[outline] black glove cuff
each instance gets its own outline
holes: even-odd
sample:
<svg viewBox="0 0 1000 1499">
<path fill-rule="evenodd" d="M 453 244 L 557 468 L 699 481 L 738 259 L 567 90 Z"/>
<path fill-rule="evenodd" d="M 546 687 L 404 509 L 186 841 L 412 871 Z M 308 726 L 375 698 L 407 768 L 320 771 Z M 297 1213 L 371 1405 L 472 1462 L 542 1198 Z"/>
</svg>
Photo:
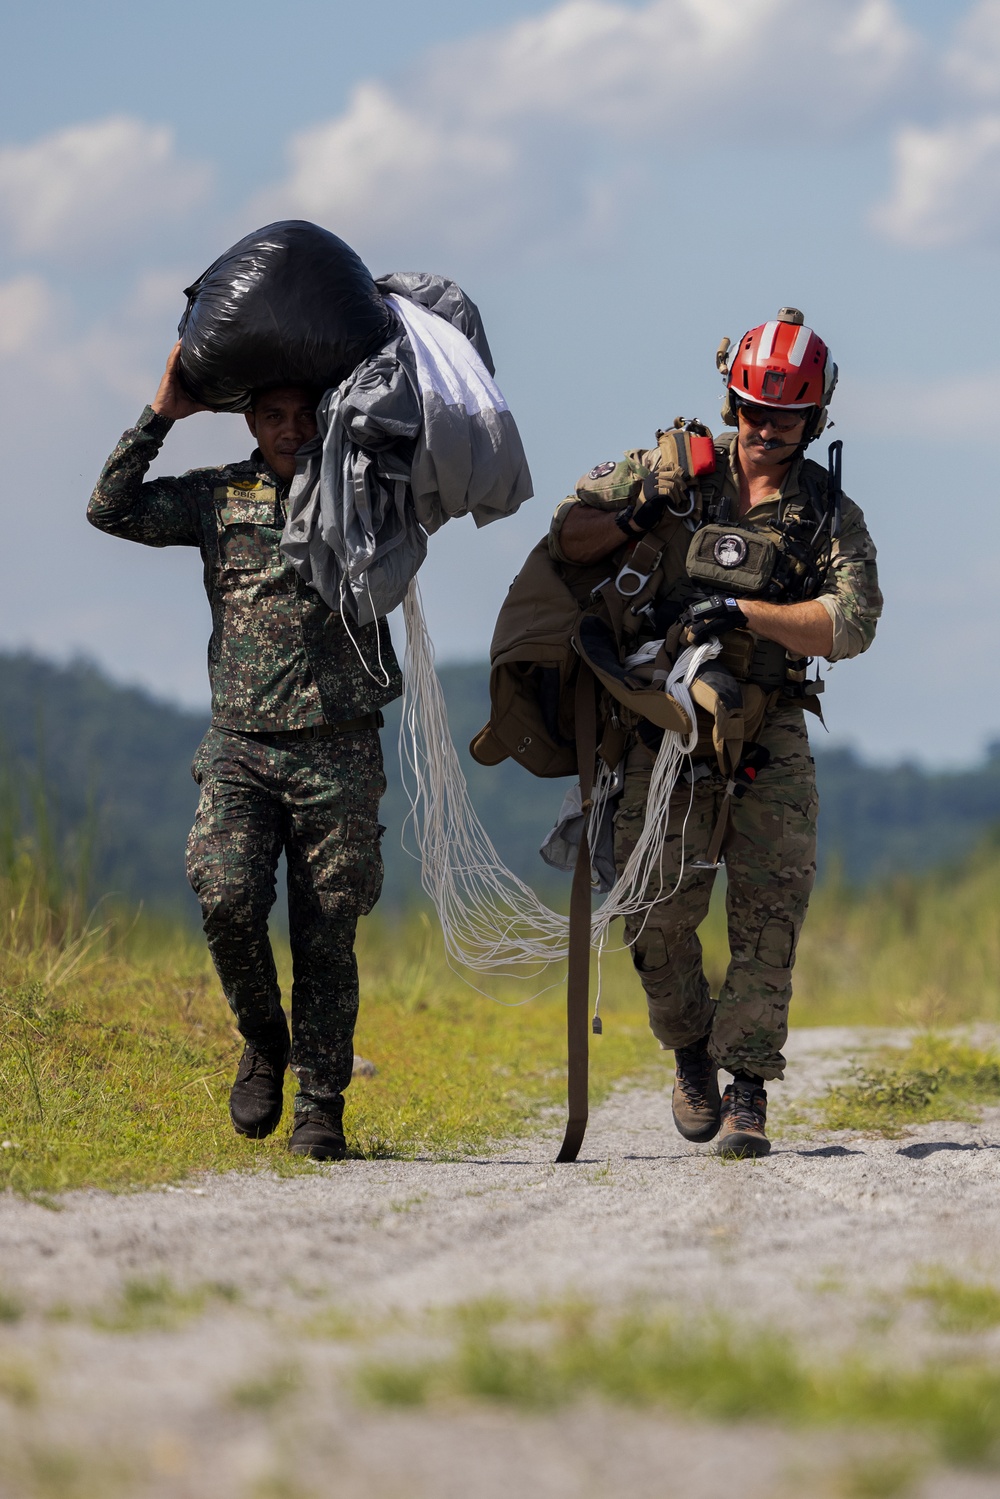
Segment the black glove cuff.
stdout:
<svg viewBox="0 0 1000 1499">
<path fill-rule="evenodd" d="M 642 484 L 642 500 L 631 507 L 633 512 L 632 519 L 634 524 L 644 535 L 652 530 L 662 519 L 667 506 L 667 496 L 659 492 L 657 473 L 653 472 L 644 478 Z"/>
</svg>

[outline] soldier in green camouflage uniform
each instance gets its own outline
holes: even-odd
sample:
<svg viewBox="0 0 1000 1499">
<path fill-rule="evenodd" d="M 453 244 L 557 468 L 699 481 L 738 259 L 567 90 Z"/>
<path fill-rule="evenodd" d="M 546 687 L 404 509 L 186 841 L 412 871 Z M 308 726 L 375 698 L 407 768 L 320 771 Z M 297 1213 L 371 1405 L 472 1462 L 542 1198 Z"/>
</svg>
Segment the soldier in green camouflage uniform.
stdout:
<svg viewBox="0 0 1000 1499">
<path fill-rule="evenodd" d="M 674 1049 L 677 1067 L 673 1106 L 676 1127 L 689 1139 L 709 1140 L 722 1128 L 721 1154 L 765 1154 L 766 1080 L 782 1078 L 795 950 L 815 877 L 817 793 L 803 710 L 809 701 L 776 693 L 754 738 L 771 756 L 750 790 L 731 802 L 724 852 L 731 961 L 719 996 L 713 997 L 704 971 L 697 929 L 707 914 L 716 871 L 692 866 L 705 861 L 727 789 L 710 740 L 699 739 L 692 772 L 674 791 L 656 889 L 675 892 L 653 905 L 644 919 L 626 927 L 626 938 L 647 997 L 651 1029 L 663 1048 Z M 737 626 L 786 647 L 789 656 L 824 656 L 829 662 L 853 657 L 871 645 L 882 606 L 873 547 L 859 507 L 845 499 L 840 529 L 819 595 L 796 604 L 718 598 L 701 605 L 708 622 L 686 638 L 695 642 Z M 739 432 L 717 440 L 713 491 L 737 525 L 752 529 L 794 512 L 825 474 L 803 457 L 810 428 L 822 425 L 810 412 L 744 404 L 730 412 Z M 661 449 L 631 450 L 621 462 L 597 465 L 555 513 L 549 547 L 556 560 L 580 565 L 608 557 L 613 578 L 624 536 L 638 539 L 655 525 L 672 497 L 683 514 L 693 481 L 684 473 L 660 479 Z M 620 872 L 642 833 L 655 750 L 636 736 L 627 755 L 625 785 L 616 818 L 616 862 Z M 673 617 L 691 623 L 694 611 L 684 603 L 700 596 L 684 570 L 689 532 L 682 539 L 659 595 L 674 601 Z M 716 1069 L 731 1071 L 735 1081 L 720 1100 Z M 625 506 L 639 476 L 645 476 L 639 504 Z"/>
<path fill-rule="evenodd" d="M 246 1045 L 230 1106 L 236 1130 L 259 1139 L 278 1126 L 289 1041 L 267 929 L 279 854 L 286 851 L 293 972 L 290 1063 L 299 1083 L 291 1149 L 325 1159 L 343 1154 L 343 1091 L 351 1080 L 358 985 L 354 945 L 357 918 L 371 910 L 380 893 L 382 874 L 378 804 L 385 788 L 379 737 L 380 708 L 401 694 L 401 679 L 385 620 L 354 631 L 355 647 L 342 620 L 300 578 L 279 551 L 296 449 L 315 434 L 315 394 L 290 388 L 266 393 L 247 420 L 261 444 L 248 461 L 142 482 L 175 419 L 199 409 L 178 385 L 175 348 L 156 399 L 118 443 L 100 477 L 87 510 L 90 523 L 113 535 L 152 546 L 183 545 L 200 549 L 213 622 L 209 653 L 213 721 L 192 765 L 201 796 L 186 855 L 189 879 L 201 903 L 206 934 L 220 981 Z"/>
</svg>

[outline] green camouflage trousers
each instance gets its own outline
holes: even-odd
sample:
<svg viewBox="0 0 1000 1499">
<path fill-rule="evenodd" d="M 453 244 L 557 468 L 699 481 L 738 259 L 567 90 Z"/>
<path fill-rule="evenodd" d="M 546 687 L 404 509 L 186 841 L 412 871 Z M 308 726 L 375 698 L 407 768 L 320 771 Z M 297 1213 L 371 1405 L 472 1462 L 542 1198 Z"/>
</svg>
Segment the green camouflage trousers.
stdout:
<svg viewBox="0 0 1000 1499">
<path fill-rule="evenodd" d="M 626 938 L 647 997 L 651 1029 L 663 1047 L 676 1049 L 708 1035 L 712 1057 L 727 1071 L 746 1070 L 767 1079 L 782 1077 L 792 970 L 798 937 L 815 877 L 817 799 L 814 769 L 802 712 L 786 708 L 772 715 L 757 738 L 772 753 L 770 762 L 741 800 L 734 800 L 724 853 L 727 881 L 727 913 L 731 960 L 719 998 L 714 1001 L 704 972 L 697 929 L 707 915 L 715 871 L 692 869 L 689 862 L 706 856 L 726 784 L 716 769 L 692 787 L 680 780 L 672 800 L 663 857 L 662 888 L 672 890 L 681 868 L 683 846 L 684 873 L 676 893 L 654 905 L 643 925 L 626 926 Z M 628 755 L 624 792 L 616 818 L 615 855 L 621 871 L 642 830 L 652 762 L 651 753 L 641 744 Z"/>
<path fill-rule="evenodd" d="M 202 907 L 204 926 L 214 964 L 241 1034 L 249 1041 L 266 1043 L 281 1015 L 281 997 L 266 923 L 276 895 L 275 872 L 282 848 L 287 860 L 289 932 L 293 966 L 291 1067 L 299 1082 L 298 1115 L 317 1107 L 339 1119 L 353 1067 L 353 1036 L 359 1000 L 354 944 L 357 918 L 371 910 L 379 896 L 382 878 L 378 805 L 385 788 L 379 735 L 375 728 L 312 740 L 289 739 L 280 734 L 246 733 L 211 728 L 196 754 L 191 770 L 202 791 L 187 848 L 187 875 Z"/>
</svg>

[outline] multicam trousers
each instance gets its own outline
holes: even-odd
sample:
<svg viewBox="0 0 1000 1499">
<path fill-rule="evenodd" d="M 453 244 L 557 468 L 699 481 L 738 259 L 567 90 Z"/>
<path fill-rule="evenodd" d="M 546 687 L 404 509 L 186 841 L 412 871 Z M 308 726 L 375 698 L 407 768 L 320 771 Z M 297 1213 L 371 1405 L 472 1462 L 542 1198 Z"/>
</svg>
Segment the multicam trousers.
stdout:
<svg viewBox="0 0 1000 1499">
<path fill-rule="evenodd" d="M 651 1029 L 663 1047 L 676 1049 L 709 1035 L 710 1053 L 728 1071 L 746 1070 L 767 1079 L 782 1077 L 792 970 L 798 937 L 815 877 L 817 797 L 814 771 L 802 711 L 786 708 L 772 715 L 756 738 L 770 750 L 771 760 L 741 800 L 734 800 L 724 852 L 731 961 L 718 1000 L 713 1000 L 703 968 L 697 929 L 707 914 L 716 872 L 691 868 L 691 861 L 705 858 L 727 783 L 716 769 L 690 787 L 681 780 L 673 796 L 663 857 L 662 888 L 672 890 L 684 861 L 684 872 L 677 893 L 655 904 L 641 928 L 626 926 L 626 938 L 647 997 Z M 615 854 L 620 871 L 638 839 L 643 823 L 653 756 L 640 745 L 628 756 L 624 791 L 616 819 Z"/>
<path fill-rule="evenodd" d="M 359 1000 L 354 944 L 357 918 L 371 910 L 380 894 L 382 873 L 377 805 L 385 789 L 379 734 L 374 728 L 308 741 L 277 734 L 235 732 L 212 727 L 196 753 L 192 772 L 202 791 L 187 849 L 187 876 L 201 904 L 206 935 L 218 975 L 242 1036 L 264 1045 L 281 1019 L 281 997 L 266 923 L 276 895 L 275 872 L 282 848 L 287 859 L 289 931 L 293 966 L 291 1067 L 299 1082 L 297 1115 L 320 1109 L 338 1119 L 353 1067 L 353 1035 Z"/>
</svg>

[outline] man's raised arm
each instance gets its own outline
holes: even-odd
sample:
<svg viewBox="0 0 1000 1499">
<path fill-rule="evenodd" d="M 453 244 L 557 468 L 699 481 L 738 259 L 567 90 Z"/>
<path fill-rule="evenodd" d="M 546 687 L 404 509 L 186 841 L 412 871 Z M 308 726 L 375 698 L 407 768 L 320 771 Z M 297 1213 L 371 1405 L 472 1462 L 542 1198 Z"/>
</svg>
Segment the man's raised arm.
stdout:
<svg viewBox="0 0 1000 1499">
<path fill-rule="evenodd" d="M 142 482 L 174 421 L 206 408 L 192 401 L 181 386 L 177 368 L 180 347 L 178 343 L 172 350 L 152 406 L 147 406 L 134 427 L 125 432 L 105 465 L 90 500 L 86 516 L 92 525 L 108 533 L 151 546 L 200 545 L 201 537 L 199 516 L 182 480 L 166 478 Z"/>
</svg>

